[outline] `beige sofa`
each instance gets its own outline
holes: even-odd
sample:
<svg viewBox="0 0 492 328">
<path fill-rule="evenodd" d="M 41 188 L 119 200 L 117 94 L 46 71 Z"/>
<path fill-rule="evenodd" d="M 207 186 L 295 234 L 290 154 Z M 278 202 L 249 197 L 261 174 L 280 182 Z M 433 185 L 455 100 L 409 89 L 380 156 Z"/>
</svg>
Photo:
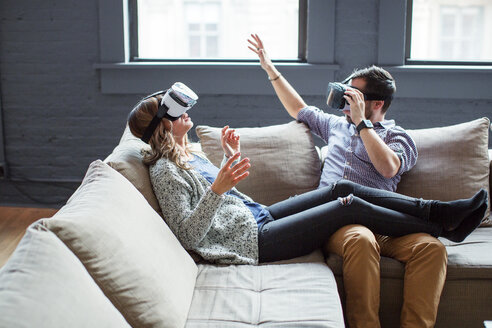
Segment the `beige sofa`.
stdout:
<svg viewBox="0 0 492 328">
<path fill-rule="evenodd" d="M 205 263 L 195 256 L 186 252 L 159 215 L 160 209 L 150 186 L 148 170 L 141 162 L 140 149 L 146 145 L 131 136 L 126 128 L 119 144 L 106 160 L 92 163 L 81 185 L 62 209 L 52 218 L 39 220 L 30 227 L 9 261 L 0 271 L 0 327 L 184 327 L 343 327 L 343 280 L 341 276 L 341 258 L 318 250 L 306 256 L 289 261 L 256 266 L 222 266 Z M 440 199 L 466 197 L 478 186 L 489 188 L 490 166 L 487 149 L 489 120 L 481 119 L 454 127 L 410 131 L 416 140 L 420 153 L 419 164 L 402 180 L 400 193 Z M 239 189 L 266 205 L 317 187 L 324 149 L 316 150 L 309 130 L 302 124 L 292 122 L 287 124 L 260 128 L 241 128 L 242 153 L 251 158 L 252 167 L 250 176 L 239 185 Z M 440 306 L 437 327 L 478 327 L 483 320 L 492 318 L 492 309 L 487 302 L 492 294 L 492 227 L 481 227 L 462 244 L 447 243 L 449 258 L 448 275 Z M 390 259 L 382 258 L 381 319 L 383 327 L 397 327 L 402 298 L 403 264 Z M 199 126 L 197 130 L 202 151 L 215 163 L 219 163 L 222 157 L 218 128 Z"/>
</svg>

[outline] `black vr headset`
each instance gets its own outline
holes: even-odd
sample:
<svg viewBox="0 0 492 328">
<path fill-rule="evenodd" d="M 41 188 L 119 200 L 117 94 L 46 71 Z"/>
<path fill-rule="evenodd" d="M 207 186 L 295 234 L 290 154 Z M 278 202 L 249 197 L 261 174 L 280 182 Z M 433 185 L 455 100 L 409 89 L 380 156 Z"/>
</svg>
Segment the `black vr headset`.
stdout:
<svg viewBox="0 0 492 328">
<path fill-rule="evenodd" d="M 329 82 L 327 90 L 327 105 L 331 108 L 341 111 L 346 107 L 346 99 L 344 98 L 345 92 L 348 88 L 352 88 L 357 89 L 352 86 L 347 84 L 352 78 L 351 76 L 345 80 L 341 82 Z M 383 101 L 394 98 L 391 96 L 385 96 L 377 94 L 369 93 L 364 93 L 364 100 L 381 100 Z"/>
<path fill-rule="evenodd" d="M 141 139 L 144 143 L 148 143 L 157 126 L 163 118 L 173 121 L 177 120 L 197 102 L 198 96 L 184 84 L 180 82 L 175 82 L 170 89 L 156 92 L 143 98 L 140 102 L 158 95 L 164 95 L 160 103 L 156 114 L 146 129 Z"/>
</svg>

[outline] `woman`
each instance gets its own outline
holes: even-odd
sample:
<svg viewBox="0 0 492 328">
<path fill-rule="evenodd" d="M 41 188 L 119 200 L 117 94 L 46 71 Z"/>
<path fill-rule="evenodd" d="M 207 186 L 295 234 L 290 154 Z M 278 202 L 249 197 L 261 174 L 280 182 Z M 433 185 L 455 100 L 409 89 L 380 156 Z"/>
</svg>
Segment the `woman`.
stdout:
<svg viewBox="0 0 492 328">
<path fill-rule="evenodd" d="M 437 237 L 442 236 L 456 242 L 461 241 L 479 225 L 487 207 L 487 192 L 483 189 L 469 199 L 446 202 L 418 199 L 362 186 L 343 180 L 333 185 L 293 197 L 268 207 L 255 203 L 252 199 L 236 190 L 234 186 L 248 176 L 251 165 L 248 158 L 240 159 L 240 137 L 226 125 L 222 130 L 221 141 L 225 156 L 220 171 L 201 154 L 193 151 L 187 135 L 193 124 L 189 114 L 185 113 L 173 122 L 163 117 L 147 141 L 152 148 L 145 153 L 144 160 L 150 167 L 150 176 L 154 191 L 159 202 L 166 222 L 185 248 L 194 251 L 210 262 L 228 264 L 255 264 L 292 258 L 306 254 L 322 246 L 336 230 L 347 224 L 362 224 L 378 234 L 396 236 L 419 232 L 425 232 Z M 157 112 L 162 95 L 155 95 L 140 101 L 129 115 L 128 124 L 133 135 L 141 139 Z"/>
</svg>

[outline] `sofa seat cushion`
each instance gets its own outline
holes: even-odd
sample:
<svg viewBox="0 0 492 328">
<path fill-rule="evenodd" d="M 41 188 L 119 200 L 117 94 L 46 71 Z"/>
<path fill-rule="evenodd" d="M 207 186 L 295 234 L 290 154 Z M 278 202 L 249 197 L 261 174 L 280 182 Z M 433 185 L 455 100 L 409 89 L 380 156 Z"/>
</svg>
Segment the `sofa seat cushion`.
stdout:
<svg viewBox="0 0 492 328">
<path fill-rule="evenodd" d="M 490 296 L 492 292 L 492 227 L 482 227 L 475 230 L 463 243 L 455 243 L 440 239 L 446 247 L 448 254 L 448 267 L 446 281 L 440 299 L 436 327 L 480 327 L 485 319 L 492 318 L 492 308 L 490 304 Z M 405 264 L 391 258 L 381 257 L 380 265 L 381 271 L 381 286 L 380 311 L 379 315 L 382 327 L 400 327 L 399 319 L 403 301 Z M 330 253 L 326 263 L 333 270 L 338 286 L 342 304 L 345 304 L 345 299 L 342 272 L 342 258 L 336 254 Z"/>
<path fill-rule="evenodd" d="M 93 280 L 90 275 L 79 260 L 62 241 L 37 222 L 30 226 L 6 265 L 0 271 L 0 327 L 94 327 L 130 327 L 122 316 Z"/>
<path fill-rule="evenodd" d="M 439 238 L 441 242 L 445 245 L 448 255 L 448 267 L 446 280 L 490 279 L 492 279 L 492 227 L 481 227 L 477 229 L 461 243 L 455 243 L 443 238 Z M 381 278 L 396 279 L 403 279 L 404 273 L 404 264 L 394 259 L 382 256 L 380 262 Z M 343 260 L 340 256 L 330 253 L 327 259 L 327 264 L 333 271 L 335 275 L 342 275 Z"/>
<path fill-rule="evenodd" d="M 304 263 L 324 263 L 325 261 L 325 257 L 322 250 L 320 249 L 316 249 L 316 250 L 308 254 L 301 256 L 285 260 L 275 261 L 276 262 L 260 263 L 259 265 L 283 264 Z"/>
<path fill-rule="evenodd" d="M 447 280 L 476 279 L 488 279 L 492 281 L 492 227 L 481 227 L 477 229 L 461 243 L 455 243 L 442 238 L 440 239 L 446 247 L 448 255 L 448 267 Z"/>
<path fill-rule="evenodd" d="M 254 266 L 229 266 L 199 265 L 196 285 L 186 327 L 344 327 L 342 310 L 335 280 L 331 270 L 324 263 L 305 263 L 301 264 L 289 264 Z"/>
<path fill-rule="evenodd" d="M 403 264 L 397 260 L 388 257 L 382 256 L 380 260 L 380 272 L 381 278 L 398 279 L 403 279 L 405 269 Z M 332 269 L 335 276 L 342 276 L 343 262 L 342 257 L 338 255 L 333 253 L 328 253 L 326 261 L 327 265 Z"/>
</svg>

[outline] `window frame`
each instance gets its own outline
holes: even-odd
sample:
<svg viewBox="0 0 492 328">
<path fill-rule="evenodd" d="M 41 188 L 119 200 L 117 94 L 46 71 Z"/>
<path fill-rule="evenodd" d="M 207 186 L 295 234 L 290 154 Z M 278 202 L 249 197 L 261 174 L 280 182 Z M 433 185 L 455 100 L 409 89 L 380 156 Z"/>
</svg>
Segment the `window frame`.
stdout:
<svg viewBox="0 0 492 328">
<path fill-rule="evenodd" d="M 4 137 L 4 130 L 3 109 L 1 93 L 0 94 L 0 179 L 4 178 L 8 178 L 8 170 L 6 156 Z M 1 84 L 0 86 L 0 92 L 1 90 Z"/>
<path fill-rule="evenodd" d="M 406 14 L 405 49 L 405 65 L 437 65 L 468 66 L 491 66 L 492 62 L 488 61 L 458 61 L 436 60 L 416 60 L 410 58 L 411 50 L 412 21 L 413 11 L 413 0 L 407 0 Z"/>
<path fill-rule="evenodd" d="M 168 60 L 164 61 L 154 60 L 131 61 L 131 55 L 135 53 L 135 42 L 131 42 L 130 34 L 133 29 L 128 26 L 136 22 L 130 17 L 135 14 L 129 11 L 129 0 L 99 0 L 99 12 L 100 62 L 93 66 L 100 71 L 101 92 L 105 94 L 140 93 L 147 93 L 178 81 L 184 82 L 201 94 L 240 94 L 271 95 L 274 91 L 257 60 Z M 305 59 L 297 61 L 275 61 L 276 66 L 303 95 L 321 95 L 325 93 L 326 83 L 334 78 L 334 73 L 340 68 L 334 62 L 335 0 L 300 0 L 301 6 L 305 6 L 306 17 L 300 17 L 299 25 L 305 26 L 300 32 L 299 53 Z M 210 76 L 214 76 L 214 84 L 210 84 Z"/>
<path fill-rule="evenodd" d="M 193 59 L 185 59 L 167 58 L 159 59 L 140 57 L 138 55 L 138 11 L 137 0 L 128 0 L 129 16 L 129 32 L 130 40 L 129 38 L 130 48 L 129 61 L 132 62 L 209 62 L 257 62 L 257 60 L 251 59 L 211 59 L 207 58 Z M 299 16 L 298 39 L 298 54 L 297 59 L 287 60 L 275 60 L 276 63 L 289 62 L 295 62 L 302 63 L 306 62 L 306 51 L 307 13 L 307 4 L 308 0 L 299 0 Z"/>
<path fill-rule="evenodd" d="M 492 99 L 492 95 L 487 88 L 476 86 L 492 85 L 492 64 L 479 65 L 475 63 L 467 65 L 461 62 L 457 63 L 443 62 L 407 62 L 407 45 L 409 41 L 409 25 L 407 12 L 412 0 L 380 0 L 379 7 L 378 56 L 378 65 L 383 67 L 389 71 L 395 79 L 398 87 L 395 97 L 447 99 Z"/>
</svg>

